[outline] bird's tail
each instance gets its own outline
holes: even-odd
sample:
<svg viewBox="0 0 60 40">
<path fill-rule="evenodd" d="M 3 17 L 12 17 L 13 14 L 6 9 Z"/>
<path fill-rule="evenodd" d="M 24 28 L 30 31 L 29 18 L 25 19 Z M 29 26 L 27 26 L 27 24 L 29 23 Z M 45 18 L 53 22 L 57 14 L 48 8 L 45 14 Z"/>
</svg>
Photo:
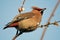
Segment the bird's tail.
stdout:
<svg viewBox="0 0 60 40">
<path fill-rule="evenodd" d="M 2 29 L 4 29 L 9 28 L 10 22 L 9 23 L 5 25 L 7 26 Z"/>
<path fill-rule="evenodd" d="M 12 27 L 14 27 L 18 26 L 18 22 L 14 23 L 10 22 L 6 25 L 7 26 L 2 29 L 4 29 Z"/>
<path fill-rule="evenodd" d="M 2 28 L 5 29 L 9 27 L 7 27 Z"/>
<path fill-rule="evenodd" d="M 2 29 L 10 28 L 9 27 L 9 25 L 5 25 L 7 26 Z"/>
</svg>

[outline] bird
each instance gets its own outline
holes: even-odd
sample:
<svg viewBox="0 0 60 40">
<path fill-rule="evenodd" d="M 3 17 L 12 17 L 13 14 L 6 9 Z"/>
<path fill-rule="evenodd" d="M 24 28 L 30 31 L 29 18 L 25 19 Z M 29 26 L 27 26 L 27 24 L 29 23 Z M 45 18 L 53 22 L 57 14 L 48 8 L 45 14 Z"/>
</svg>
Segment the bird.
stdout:
<svg viewBox="0 0 60 40">
<path fill-rule="evenodd" d="M 14 28 L 18 29 L 17 30 L 15 37 L 14 36 L 13 40 L 17 38 L 17 37 L 25 32 L 31 32 L 35 30 L 39 27 L 39 25 L 41 22 L 43 13 L 46 8 L 41 8 L 34 6 L 32 6 L 32 11 L 19 14 L 14 17 L 12 21 L 7 24 L 3 29 L 15 27 Z M 20 11 L 19 8 L 18 10 Z"/>
</svg>

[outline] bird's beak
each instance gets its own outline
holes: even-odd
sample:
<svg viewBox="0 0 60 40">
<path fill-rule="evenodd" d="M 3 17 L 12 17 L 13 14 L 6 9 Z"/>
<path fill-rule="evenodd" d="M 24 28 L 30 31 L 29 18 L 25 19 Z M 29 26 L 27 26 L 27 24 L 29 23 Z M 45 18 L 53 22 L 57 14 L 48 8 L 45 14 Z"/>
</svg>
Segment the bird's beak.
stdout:
<svg viewBox="0 0 60 40">
<path fill-rule="evenodd" d="M 46 10 L 46 8 L 44 8 L 40 11 L 42 11 Z"/>
<path fill-rule="evenodd" d="M 41 15 L 43 15 L 44 10 L 46 10 L 46 8 L 44 8 L 40 10 Z"/>
<path fill-rule="evenodd" d="M 8 28 L 11 23 L 10 21 L 7 25 L 6 23 L 6 26 L 2 29 L 4 29 Z"/>
</svg>

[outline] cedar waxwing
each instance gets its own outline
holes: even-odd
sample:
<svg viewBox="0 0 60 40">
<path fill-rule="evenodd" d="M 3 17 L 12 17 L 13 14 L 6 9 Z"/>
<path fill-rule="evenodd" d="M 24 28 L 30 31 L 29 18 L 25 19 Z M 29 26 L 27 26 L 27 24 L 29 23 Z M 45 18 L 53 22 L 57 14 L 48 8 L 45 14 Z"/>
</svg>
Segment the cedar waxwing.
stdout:
<svg viewBox="0 0 60 40">
<path fill-rule="evenodd" d="M 12 27 L 15 27 L 17 30 L 16 36 L 14 38 L 18 37 L 20 35 L 25 32 L 29 32 L 34 30 L 38 28 L 36 27 L 38 27 L 40 23 L 42 18 L 43 12 L 46 8 L 43 8 L 43 9 L 33 6 L 32 9 L 34 9 L 30 12 L 23 13 L 19 14 L 16 16 L 15 16 L 13 20 L 6 25 L 7 26 L 2 29 L 4 29 Z M 19 33 L 17 32 L 20 31 Z M 14 40 L 14 39 L 13 38 L 13 40 Z"/>
</svg>

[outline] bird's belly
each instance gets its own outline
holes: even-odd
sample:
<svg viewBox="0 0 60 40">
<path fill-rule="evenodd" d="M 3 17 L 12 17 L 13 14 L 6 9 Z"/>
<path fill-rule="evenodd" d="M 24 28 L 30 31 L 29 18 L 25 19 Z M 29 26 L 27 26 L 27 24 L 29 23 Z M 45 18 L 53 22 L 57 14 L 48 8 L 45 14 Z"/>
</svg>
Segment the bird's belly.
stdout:
<svg viewBox="0 0 60 40">
<path fill-rule="evenodd" d="M 19 23 L 19 28 L 22 29 L 33 30 L 35 30 L 37 27 L 37 22 L 33 19 L 27 19 L 25 20 L 24 20 L 20 22 Z"/>
</svg>

